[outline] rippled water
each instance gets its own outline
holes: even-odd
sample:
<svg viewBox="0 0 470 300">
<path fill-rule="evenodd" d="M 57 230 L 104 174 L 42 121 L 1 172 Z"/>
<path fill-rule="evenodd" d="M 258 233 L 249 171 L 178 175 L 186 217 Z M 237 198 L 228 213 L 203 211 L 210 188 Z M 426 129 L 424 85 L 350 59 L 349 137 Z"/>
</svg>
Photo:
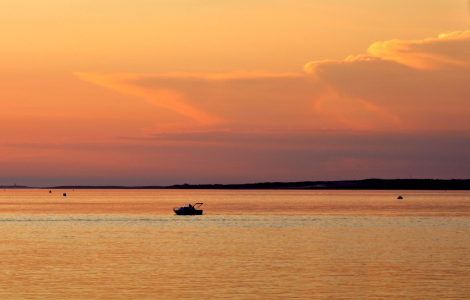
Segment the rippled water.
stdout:
<svg viewBox="0 0 470 300">
<path fill-rule="evenodd" d="M 0 299 L 468 299 L 470 294 L 470 192 L 386 191 L 289 191 L 127 190 L 52 190 L 6 190 L 0 192 Z M 202 216 L 176 216 L 171 210 L 173 206 L 204 201 Z M 396 200 L 400 194 L 405 199 Z"/>
</svg>

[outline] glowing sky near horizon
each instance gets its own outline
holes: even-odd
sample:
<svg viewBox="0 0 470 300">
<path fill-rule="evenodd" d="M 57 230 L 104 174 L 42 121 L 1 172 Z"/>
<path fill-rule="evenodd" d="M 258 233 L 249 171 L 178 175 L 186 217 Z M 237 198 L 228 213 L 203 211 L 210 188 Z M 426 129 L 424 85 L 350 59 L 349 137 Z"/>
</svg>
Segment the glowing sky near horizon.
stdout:
<svg viewBox="0 0 470 300">
<path fill-rule="evenodd" d="M 466 0 L 427 0 L 405 1 L 346 0 L 242 1 L 143 0 L 97 1 L 26 0 L 1 2 L 0 78 L 0 185 L 21 184 L 36 186 L 73 184 L 80 185 L 162 185 L 182 183 L 240 183 L 274 181 L 329 180 L 376 178 L 470 178 L 470 117 L 470 11 Z"/>
</svg>

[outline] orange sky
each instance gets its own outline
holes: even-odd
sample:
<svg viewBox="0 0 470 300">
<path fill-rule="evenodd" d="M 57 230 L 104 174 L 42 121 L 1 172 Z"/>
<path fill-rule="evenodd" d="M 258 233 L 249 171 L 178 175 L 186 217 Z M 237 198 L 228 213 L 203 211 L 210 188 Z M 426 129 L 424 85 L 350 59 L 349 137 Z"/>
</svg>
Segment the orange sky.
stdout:
<svg viewBox="0 0 470 300">
<path fill-rule="evenodd" d="M 45 0 L 41 1 L 4 1 L 0 15 L 2 27 L 0 84 L 0 185 L 23 184 L 35 186 L 72 184 L 81 185 L 163 185 L 181 183 L 243 183 L 248 182 L 382 178 L 470 178 L 470 163 L 466 163 L 470 144 L 470 12 L 467 1 L 446 0 L 386 1 L 361 0 L 307 1 L 203 1 L 178 0 L 134 1 L 71 1 Z"/>
</svg>

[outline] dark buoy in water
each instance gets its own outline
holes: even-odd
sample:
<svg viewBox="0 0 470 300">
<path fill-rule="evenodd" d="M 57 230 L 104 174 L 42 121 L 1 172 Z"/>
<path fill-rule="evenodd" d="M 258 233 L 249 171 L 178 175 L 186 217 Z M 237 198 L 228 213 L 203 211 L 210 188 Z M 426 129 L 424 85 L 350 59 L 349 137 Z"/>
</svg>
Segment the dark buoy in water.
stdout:
<svg viewBox="0 0 470 300">
<path fill-rule="evenodd" d="M 51 190 L 49 190 L 49 193 L 51 193 Z"/>
<path fill-rule="evenodd" d="M 403 197 L 402 196 L 398 196 L 397 200 L 398 199 L 403 199 Z"/>
<path fill-rule="evenodd" d="M 66 193 L 63 193 L 63 196 L 67 196 Z"/>
</svg>

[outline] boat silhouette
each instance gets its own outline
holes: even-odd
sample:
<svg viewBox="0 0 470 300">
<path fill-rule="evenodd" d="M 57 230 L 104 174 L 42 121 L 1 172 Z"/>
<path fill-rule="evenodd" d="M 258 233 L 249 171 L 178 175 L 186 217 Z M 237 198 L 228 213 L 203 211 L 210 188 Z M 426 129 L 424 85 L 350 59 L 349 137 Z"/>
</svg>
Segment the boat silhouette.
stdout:
<svg viewBox="0 0 470 300">
<path fill-rule="evenodd" d="M 203 214 L 203 210 L 197 209 L 204 203 L 195 203 L 194 205 L 188 204 L 183 205 L 185 206 L 179 207 L 175 207 L 173 208 L 174 212 L 178 215 L 201 215 Z"/>
</svg>

